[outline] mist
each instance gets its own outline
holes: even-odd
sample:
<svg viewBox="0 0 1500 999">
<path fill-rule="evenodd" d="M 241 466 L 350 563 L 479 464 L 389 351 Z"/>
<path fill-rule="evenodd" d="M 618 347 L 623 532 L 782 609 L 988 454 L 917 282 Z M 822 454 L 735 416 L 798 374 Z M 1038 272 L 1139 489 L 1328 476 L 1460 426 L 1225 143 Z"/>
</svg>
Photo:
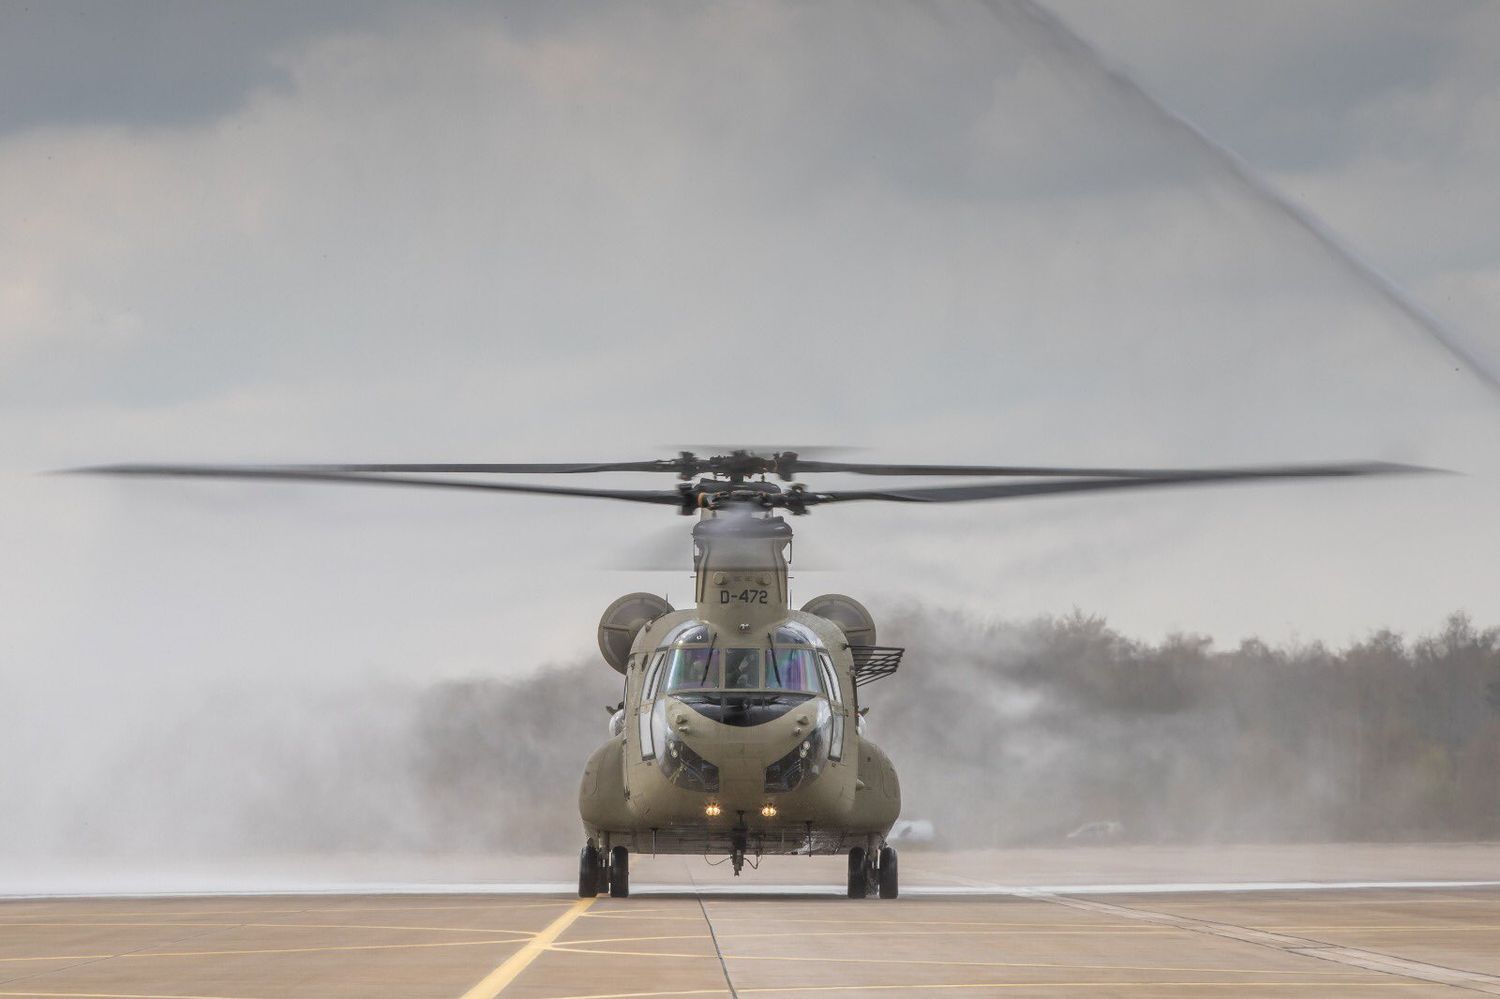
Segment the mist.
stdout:
<svg viewBox="0 0 1500 999">
<path fill-rule="evenodd" d="M 1500 634 L 1456 614 L 1431 634 L 1408 640 L 1384 630 L 1337 650 L 1315 643 L 1274 648 L 1252 638 L 1224 651 L 1188 633 L 1155 644 L 1133 640 L 1083 611 L 1010 623 L 914 604 L 886 611 L 881 640 L 909 648 L 899 674 L 861 691 L 869 735 L 891 754 L 903 779 L 905 817 L 932 821 L 940 848 L 1058 845 L 1087 823 L 1107 823 L 1113 841 L 1132 844 L 1492 839 L 1500 829 L 1500 789 L 1491 764 L 1500 748 Z M 580 836 L 575 793 L 585 758 L 605 739 L 606 709 L 620 698 L 620 677 L 591 655 L 515 680 L 480 678 L 421 685 L 377 683 L 332 689 L 209 688 L 142 725 L 123 725 L 107 740 L 95 736 L 67 781 L 39 781 L 22 794 L 27 777 L 57 773 L 57 756 L 6 733 L 7 770 L 0 786 L 7 862 L 33 872 L 81 860 L 167 870 L 184 862 L 296 856 L 303 860 L 359 853 L 503 855 L 569 852 Z"/>
</svg>

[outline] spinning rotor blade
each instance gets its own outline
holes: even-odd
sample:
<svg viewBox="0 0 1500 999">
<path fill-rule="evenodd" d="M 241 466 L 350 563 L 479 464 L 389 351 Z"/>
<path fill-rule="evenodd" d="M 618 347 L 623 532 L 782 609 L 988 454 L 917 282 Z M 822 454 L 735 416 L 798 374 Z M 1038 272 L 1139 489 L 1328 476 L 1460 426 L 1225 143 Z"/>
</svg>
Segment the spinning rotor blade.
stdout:
<svg viewBox="0 0 1500 999">
<path fill-rule="evenodd" d="M 419 487 L 602 498 L 682 507 L 684 495 L 676 490 L 628 490 L 577 488 L 531 484 L 519 484 L 431 479 L 317 470 L 328 466 L 316 466 L 312 469 L 282 466 L 246 466 L 125 464 L 74 469 L 69 473 L 98 475 L 335 483 Z"/>
<path fill-rule="evenodd" d="M 317 473 L 510 473 L 533 474 L 581 474 L 625 471 L 630 472 L 677 471 L 679 462 L 673 459 L 647 461 L 588 463 L 376 463 L 358 464 L 295 464 L 274 466 L 280 469 Z"/>
<path fill-rule="evenodd" d="M 1330 478 L 1423 473 L 1440 471 L 1416 466 L 1379 462 L 1350 464 L 1268 466 L 1183 471 L 1113 478 L 1097 477 L 1050 482 L 992 483 L 907 489 L 807 492 L 802 499 L 805 505 L 862 500 L 916 503 L 939 503 L 1028 497 L 1032 496 L 1238 481 L 1316 478 Z"/>
<path fill-rule="evenodd" d="M 792 472 L 831 472 L 881 476 L 939 476 L 1121 478 L 1159 477 L 1193 473 L 1206 470 L 1158 468 L 1063 467 L 1053 466 L 896 464 L 826 461 L 805 461 L 798 457 L 789 464 Z"/>
</svg>

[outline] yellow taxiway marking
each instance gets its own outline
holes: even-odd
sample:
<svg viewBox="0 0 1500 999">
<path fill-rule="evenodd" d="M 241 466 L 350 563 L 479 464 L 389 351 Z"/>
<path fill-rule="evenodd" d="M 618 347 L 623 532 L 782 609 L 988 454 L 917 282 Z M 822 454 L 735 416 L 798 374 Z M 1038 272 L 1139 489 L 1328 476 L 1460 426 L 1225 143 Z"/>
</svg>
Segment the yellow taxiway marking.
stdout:
<svg viewBox="0 0 1500 999">
<path fill-rule="evenodd" d="M 30 991 L 26 992 L 0 991 L 0 996 L 33 997 L 69 997 L 69 999 L 244 999 L 242 997 L 207 996 L 175 994 L 171 995 L 157 994 L 91 993 L 63 992 L 44 992 Z"/>
<path fill-rule="evenodd" d="M 57 927 L 178 927 L 231 928 L 294 928 L 391 930 L 454 933 L 488 934 L 505 933 L 529 938 L 534 931 L 504 928 L 482 927 L 454 927 L 376 924 L 330 924 L 293 922 L 229 922 L 85 921 L 31 922 L 21 924 L 0 923 L 0 927 L 17 926 Z"/>
<path fill-rule="evenodd" d="M 742 996 L 800 992 L 913 992 L 919 990 L 958 989 L 1062 989 L 1085 990 L 1116 989 L 1431 989 L 1434 984 L 1423 981 L 975 981 L 975 983 L 937 984 L 910 984 L 906 986 L 768 986 L 751 989 L 735 985 L 735 992 Z M 728 989 L 685 989 L 678 992 L 593 992 L 575 996 L 561 996 L 557 999 L 654 999 L 658 996 L 730 996 Z"/>
<path fill-rule="evenodd" d="M 13 957 L 0 958 L 0 963 L 32 961 L 92 961 L 118 959 L 127 960 L 268 954 L 279 954 L 438 948 L 518 944 L 525 942 L 521 939 L 487 939 L 483 940 L 401 943 L 387 944 L 322 946 L 318 947 L 239 949 L 170 952 L 148 951 L 114 953 Z"/>
<path fill-rule="evenodd" d="M 740 955 L 726 953 L 721 955 L 724 960 L 865 964 L 927 965 L 943 967 L 972 967 L 1061 970 L 1072 971 L 1129 971 L 1191 974 L 1286 975 L 1286 969 L 1257 969 L 1151 966 L 1070 964 L 1027 962 L 863 958 L 847 958 L 816 956 Z M 548 947 L 554 952 L 609 956 L 693 959 L 698 960 L 715 955 L 667 952 L 579 949 L 570 941 Z M 1368 974 L 1363 971 L 1326 971 L 1300 969 L 1297 974 L 1345 978 Z"/>
<path fill-rule="evenodd" d="M 96 918 L 115 916 L 154 916 L 273 915 L 328 912 L 350 912 L 373 911 L 385 912 L 463 910 L 509 911 L 542 908 L 556 908 L 561 902 L 545 902 L 514 904 L 384 905 L 364 906 L 306 906 L 294 908 L 196 909 L 137 909 L 100 912 Z M 0 926 L 37 925 L 67 925 L 55 921 L 39 922 L 21 915 L 13 919 L 0 919 Z M 36 913 L 42 918 L 52 917 L 57 914 L 49 911 Z"/>
<path fill-rule="evenodd" d="M 841 992 L 998 989 L 1059 989 L 1096 991 L 1100 989 L 1229 988 L 1397 988 L 1411 989 L 1414 983 L 1385 981 L 1340 982 L 1287 980 L 1266 982 L 1222 981 L 1165 982 L 1159 981 L 1095 981 L 1069 982 L 994 982 L 939 984 L 877 984 L 818 986 L 736 987 L 735 993 L 741 995 L 756 994 L 816 992 Z M 694 990 L 580 994 L 561 997 L 557 999 L 654 999 L 661 997 L 713 995 L 726 996 L 731 994 L 725 989 L 700 989 Z"/>
<path fill-rule="evenodd" d="M 569 909 L 536 935 L 488 975 L 465 993 L 460 999 L 493 999 L 507 987 L 575 921 L 596 901 L 593 897 L 577 900 Z"/>
</svg>

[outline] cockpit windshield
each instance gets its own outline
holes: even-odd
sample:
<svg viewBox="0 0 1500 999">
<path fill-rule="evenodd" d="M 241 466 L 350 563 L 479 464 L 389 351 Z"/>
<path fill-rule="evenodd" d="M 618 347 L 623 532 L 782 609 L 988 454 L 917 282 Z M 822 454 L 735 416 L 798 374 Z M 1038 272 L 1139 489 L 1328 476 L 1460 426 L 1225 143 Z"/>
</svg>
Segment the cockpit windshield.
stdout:
<svg viewBox="0 0 1500 999">
<path fill-rule="evenodd" d="M 709 647 L 694 648 L 678 648 L 670 650 L 665 681 L 663 689 L 668 692 L 684 690 L 715 689 L 719 687 L 720 650 Z"/>
<path fill-rule="evenodd" d="M 808 648 L 785 648 L 778 647 L 768 657 L 764 686 L 769 689 L 815 693 L 822 693 L 815 651 Z"/>
<path fill-rule="evenodd" d="M 794 622 L 783 623 L 764 636 L 764 645 L 720 647 L 709 626 L 701 622 L 687 622 L 668 634 L 668 646 L 658 652 L 666 658 L 660 669 L 660 680 L 652 683 L 648 697 L 660 693 L 719 691 L 750 692 L 762 691 L 771 694 L 828 695 L 823 674 L 819 668 L 819 654 L 824 647 L 814 631 Z"/>
<path fill-rule="evenodd" d="M 724 651 L 724 685 L 725 689 L 751 690 L 760 688 L 762 651 L 757 648 L 731 648 Z"/>
</svg>

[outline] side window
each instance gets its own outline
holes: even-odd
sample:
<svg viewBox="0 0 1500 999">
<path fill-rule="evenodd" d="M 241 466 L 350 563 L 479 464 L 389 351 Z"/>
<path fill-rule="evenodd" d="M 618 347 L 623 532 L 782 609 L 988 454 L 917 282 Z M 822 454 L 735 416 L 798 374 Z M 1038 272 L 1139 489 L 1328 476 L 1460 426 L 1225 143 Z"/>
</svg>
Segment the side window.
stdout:
<svg viewBox="0 0 1500 999">
<path fill-rule="evenodd" d="M 818 656 L 820 669 L 825 686 L 828 691 L 832 708 L 832 719 L 830 735 L 829 760 L 837 761 L 842 759 L 845 724 L 841 693 L 836 672 L 826 654 L 820 652 Z"/>
<path fill-rule="evenodd" d="M 651 699 L 656 696 L 660 681 L 663 664 L 666 657 L 666 651 L 659 651 L 655 655 L 647 674 L 643 682 L 642 695 L 643 700 Z"/>
<path fill-rule="evenodd" d="M 643 680 L 641 700 L 638 706 L 638 735 L 642 760 L 651 760 L 655 758 L 655 752 L 651 721 L 651 710 L 665 657 L 665 653 L 657 653 L 651 661 Z"/>
</svg>

